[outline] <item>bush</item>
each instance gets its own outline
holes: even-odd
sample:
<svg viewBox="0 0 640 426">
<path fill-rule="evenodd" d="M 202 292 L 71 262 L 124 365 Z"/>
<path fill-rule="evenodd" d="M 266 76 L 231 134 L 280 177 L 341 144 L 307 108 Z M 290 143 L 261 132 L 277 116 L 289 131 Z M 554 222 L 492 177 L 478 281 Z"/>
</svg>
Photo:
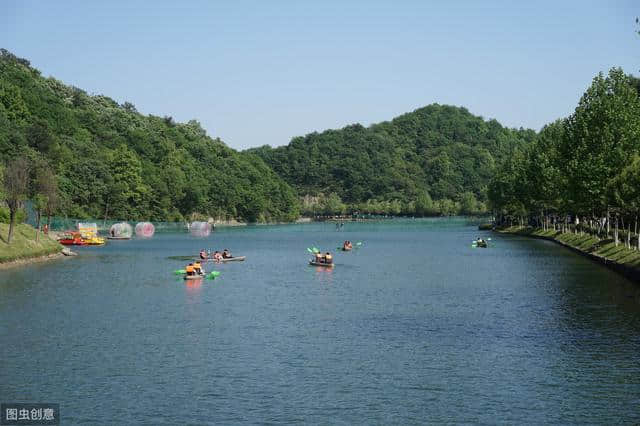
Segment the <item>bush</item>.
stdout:
<svg viewBox="0 0 640 426">
<path fill-rule="evenodd" d="M 0 207 L 0 223 L 4 223 L 8 224 L 10 219 L 10 213 L 9 208 L 5 207 Z M 19 209 L 16 214 L 16 223 L 23 223 L 27 218 L 27 214 L 25 209 Z"/>
</svg>

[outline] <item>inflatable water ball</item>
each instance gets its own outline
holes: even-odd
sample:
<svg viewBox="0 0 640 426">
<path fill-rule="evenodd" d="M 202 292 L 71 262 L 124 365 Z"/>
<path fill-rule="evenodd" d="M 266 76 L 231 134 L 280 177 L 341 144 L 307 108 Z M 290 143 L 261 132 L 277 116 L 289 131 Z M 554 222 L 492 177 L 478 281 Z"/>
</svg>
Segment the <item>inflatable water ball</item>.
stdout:
<svg viewBox="0 0 640 426">
<path fill-rule="evenodd" d="M 136 224 L 135 230 L 136 236 L 143 238 L 149 238 L 153 236 L 155 231 L 155 228 L 153 224 L 149 222 L 140 222 Z"/>
<path fill-rule="evenodd" d="M 206 237 L 210 235 L 211 231 L 211 225 L 207 222 L 192 222 L 189 227 L 190 232 L 192 236 L 197 237 Z"/>
<path fill-rule="evenodd" d="M 116 223 L 111 226 L 109 230 L 109 237 L 114 238 L 131 238 L 132 234 L 132 228 L 130 224 L 125 222 Z"/>
</svg>

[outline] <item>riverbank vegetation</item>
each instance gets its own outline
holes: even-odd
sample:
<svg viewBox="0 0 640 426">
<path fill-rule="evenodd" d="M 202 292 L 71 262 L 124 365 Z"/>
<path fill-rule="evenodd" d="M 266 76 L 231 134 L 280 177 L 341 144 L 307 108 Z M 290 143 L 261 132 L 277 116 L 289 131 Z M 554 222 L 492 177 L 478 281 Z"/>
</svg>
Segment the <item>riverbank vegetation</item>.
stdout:
<svg viewBox="0 0 640 426">
<path fill-rule="evenodd" d="M 0 263 L 4 263 L 20 259 L 26 259 L 40 257 L 49 255 L 59 253 L 63 247 L 56 241 L 50 238 L 46 235 L 36 231 L 34 228 L 26 224 L 20 224 L 16 225 L 11 243 L 7 242 L 6 236 L 8 232 L 9 225 L 4 223 L 0 223 Z"/>
<path fill-rule="evenodd" d="M 497 164 L 507 157 L 517 148 L 532 142 L 537 137 L 533 130 L 509 129 L 502 126 L 495 120 L 487 120 L 473 115 L 464 108 L 434 104 L 402 115 L 392 120 L 365 127 L 356 123 L 339 130 L 329 130 L 295 138 L 286 146 L 275 148 L 265 146 L 247 151 L 258 155 L 304 198 L 302 213 L 309 216 L 321 214 L 332 215 L 353 212 L 368 214 L 427 216 L 466 214 L 481 214 L 487 211 L 487 186 Z"/>
<path fill-rule="evenodd" d="M 520 147 L 500 165 L 489 185 L 488 197 L 498 224 L 507 225 L 534 226 L 545 232 L 556 232 L 589 235 L 598 240 L 612 239 L 614 246 L 623 243 L 628 248 L 640 249 L 638 214 L 640 210 L 640 80 L 623 72 L 621 68 L 612 68 L 607 75 L 598 74 L 580 100 L 573 114 L 544 127 L 534 142 Z"/>
<path fill-rule="evenodd" d="M 120 104 L 106 96 L 89 94 L 78 88 L 66 85 L 52 77 L 46 78 L 26 60 L 0 48 L 0 160 L 4 163 L 17 158 L 24 158 L 31 164 L 46 164 L 56 182 L 59 198 L 55 211 L 64 216 L 82 218 L 168 221 L 187 219 L 194 213 L 221 219 L 238 219 L 246 221 L 291 221 L 299 215 L 299 202 L 294 190 L 255 155 L 237 152 L 229 148 L 220 140 L 209 137 L 196 120 L 178 124 L 170 117 L 145 116 L 137 112 L 135 106 L 128 102 Z M 45 206 L 40 200 L 34 200 L 38 206 Z"/>
<path fill-rule="evenodd" d="M 620 244 L 616 244 L 615 240 L 611 238 L 607 239 L 602 239 L 594 235 L 586 233 L 562 232 L 551 229 L 544 230 L 527 226 L 512 226 L 500 228 L 498 232 L 515 234 L 547 239 L 556 241 L 580 251 L 602 259 L 603 261 L 616 263 L 621 265 L 640 270 L 640 252 L 630 247 Z"/>
</svg>

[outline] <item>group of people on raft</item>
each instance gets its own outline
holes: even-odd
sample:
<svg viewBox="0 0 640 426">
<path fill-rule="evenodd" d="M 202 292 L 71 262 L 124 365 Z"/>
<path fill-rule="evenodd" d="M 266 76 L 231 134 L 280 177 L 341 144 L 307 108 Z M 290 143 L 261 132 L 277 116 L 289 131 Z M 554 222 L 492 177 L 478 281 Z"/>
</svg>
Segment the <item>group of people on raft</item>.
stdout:
<svg viewBox="0 0 640 426">
<path fill-rule="evenodd" d="M 186 275 L 189 276 L 197 275 L 201 275 L 201 276 L 205 274 L 200 262 L 199 261 L 195 261 L 195 262 L 190 263 L 185 267 Z"/>
<path fill-rule="evenodd" d="M 208 250 L 202 249 L 199 254 L 200 259 L 204 260 L 211 259 L 217 262 L 219 262 L 224 259 L 228 259 L 233 257 L 228 249 L 225 249 L 221 252 L 217 250 L 212 253 L 210 249 Z"/>
</svg>

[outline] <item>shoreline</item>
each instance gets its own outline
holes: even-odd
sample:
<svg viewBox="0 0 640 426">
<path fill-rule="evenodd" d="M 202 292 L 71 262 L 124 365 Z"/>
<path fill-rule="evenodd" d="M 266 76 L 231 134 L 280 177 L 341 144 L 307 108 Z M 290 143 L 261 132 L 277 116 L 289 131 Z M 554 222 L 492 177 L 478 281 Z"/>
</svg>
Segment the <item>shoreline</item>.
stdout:
<svg viewBox="0 0 640 426">
<path fill-rule="evenodd" d="M 31 257 L 20 258 L 0 263 L 0 270 L 3 270 L 26 264 L 37 263 L 41 263 L 47 261 L 64 258 L 67 257 L 60 252 L 46 255 Z"/>
<path fill-rule="evenodd" d="M 34 228 L 26 224 L 15 224 L 13 238 L 10 244 L 7 243 L 4 236 L 7 235 L 9 226 L 6 224 L 0 224 L 0 257 L 0 269 L 5 269 L 29 263 L 42 262 L 58 258 L 63 256 L 62 251 L 64 247 L 57 241 L 49 236 L 41 232 L 38 233 Z M 39 239 L 35 239 L 39 233 Z"/>
<path fill-rule="evenodd" d="M 503 234 L 522 236 L 550 241 L 558 244 L 599 264 L 624 276 L 635 283 L 640 285 L 640 252 L 626 248 L 621 241 L 616 247 L 612 239 L 599 240 L 592 236 L 587 234 L 583 235 L 550 230 L 546 231 L 539 229 L 527 227 L 514 227 L 507 228 L 494 228 L 493 232 L 497 232 Z M 622 262 L 617 259 L 629 259 L 625 262 Z"/>
</svg>

